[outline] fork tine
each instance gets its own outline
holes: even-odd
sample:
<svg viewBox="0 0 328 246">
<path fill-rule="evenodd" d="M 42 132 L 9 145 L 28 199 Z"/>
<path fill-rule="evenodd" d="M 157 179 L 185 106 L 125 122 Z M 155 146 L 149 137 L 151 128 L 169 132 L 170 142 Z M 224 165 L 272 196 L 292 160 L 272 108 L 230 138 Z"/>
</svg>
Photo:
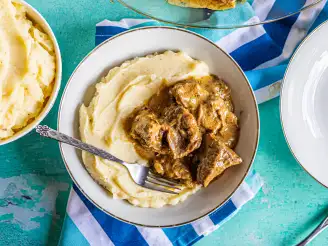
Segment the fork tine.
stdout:
<svg viewBox="0 0 328 246">
<path fill-rule="evenodd" d="M 147 175 L 151 176 L 150 175 L 154 177 L 154 179 L 161 180 L 159 181 L 165 182 L 170 185 L 177 185 L 181 186 L 181 183 L 175 180 L 168 178 L 164 178 L 161 176 L 160 176 L 152 171 L 153 170 L 149 170 L 149 174 Z"/>
<path fill-rule="evenodd" d="M 180 193 L 176 192 L 175 192 L 167 189 L 157 185 L 151 184 L 149 181 L 145 180 L 145 183 L 143 185 L 144 187 L 149 189 L 158 191 L 162 192 L 176 195 Z"/>
<path fill-rule="evenodd" d="M 182 184 L 177 182 L 173 182 L 169 180 L 166 180 L 168 179 L 152 174 L 154 173 L 149 172 L 148 176 L 153 179 L 157 181 L 159 181 L 164 184 L 172 187 L 180 189 L 182 186 Z"/>
<path fill-rule="evenodd" d="M 147 176 L 146 179 L 148 182 L 164 187 L 164 188 L 173 189 L 180 191 L 182 190 L 181 187 L 173 186 L 166 184 L 165 183 L 158 180 L 149 176 Z"/>
</svg>

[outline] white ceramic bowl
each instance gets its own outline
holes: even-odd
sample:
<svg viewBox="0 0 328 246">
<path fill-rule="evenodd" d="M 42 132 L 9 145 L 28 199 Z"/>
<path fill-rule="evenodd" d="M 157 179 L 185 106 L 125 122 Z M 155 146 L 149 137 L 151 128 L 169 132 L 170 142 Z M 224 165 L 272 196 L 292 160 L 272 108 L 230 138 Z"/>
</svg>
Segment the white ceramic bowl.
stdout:
<svg viewBox="0 0 328 246">
<path fill-rule="evenodd" d="M 287 141 L 294 156 L 305 170 L 320 183 L 328 188 L 328 115 L 327 111 L 328 101 L 328 47 L 327 43 L 328 37 L 328 22 L 325 22 L 308 36 L 299 47 L 291 60 L 285 75 L 281 92 L 281 119 L 284 132 Z"/>
<path fill-rule="evenodd" d="M 43 31 L 48 34 L 54 46 L 56 57 L 56 75 L 54 83 L 54 87 L 51 95 L 43 109 L 40 114 L 36 117 L 34 121 L 29 124 L 10 138 L 4 140 L 0 140 L 0 146 L 14 141 L 24 136 L 34 129 L 47 115 L 51 109 L 54 104 L 58 94 L 60 87 L 62 76 L 62 64 L 61 55 L 58 43 L 54 34 L 51 28 L 47 22 L 42 16 L 39 12 L 30 5 L 24 1 L 15 1 L 22 3 L 26 7 L 28 16 L 31 20 L 40 25 Z"/>
<path fill-rule="evenodd" d="M 60 147 L 67 169 L 75 183 L 87 198 L 105 212 L 121 220 L 132 224 L 150 227 L 171 227 L 192 222 L 212 212 L 224 204 L 240 185 L 246 176 L 252 164 L 258 144 L 259 130 L 258 108 L 250 84 L 242 71 L 232 58 L 210 41 L 194 33 L 180 29 L 164 27 L 150 27 L 148 28 L 135 29 L 118 35 L 104 42 L 90 53 L 80 64 L 74 72 L 65 89 L 61 102 L 58 123 L 59 131 L 72 136 L 79 137 L 78 110 L 82 102 L 88 104 L 94 93 L 94 84 L 100 81 L 101 77 L 108 73 L 109 69 L 137 56 L 141 56 L 167 50 L 182 50 L 194 58 L 204 61 L 209 65 L 211 73 L 218 75 L 226 81 L 231 88 L 237 114 L 240 118 L 241 133 L 239 142 L 236 148 L 237 153 L 244 159 L 243 164 L 229 169 L 218 179 L 208 187 L 191 196 L 184 202 L 176 206 L 169 206 L 159 209 L 148 209 L 135 207 L 122 200 L 115 200 L 101 187 L 93 180 L 84 167 L 80 157 L 82 153 L 63 143 Z"/>
</svg>

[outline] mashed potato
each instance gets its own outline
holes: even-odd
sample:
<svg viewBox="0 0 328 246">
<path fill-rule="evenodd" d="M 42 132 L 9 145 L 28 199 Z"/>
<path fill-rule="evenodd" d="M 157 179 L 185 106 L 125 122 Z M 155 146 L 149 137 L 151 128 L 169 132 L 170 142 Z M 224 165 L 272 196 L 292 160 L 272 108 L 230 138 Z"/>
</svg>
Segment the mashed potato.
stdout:
<svg viewBox="0 0 328 246">
<path fill-rule="evenodd" d="M 176 53 L 171 51 L 168 51 L 162 54 L 157 54 L 128 61 L 124 63 L 119 67 L 112 68 L 108 74 L 101 82 L 96 85 L 96 93 L 88 107 L 82 105 L 80 109 L 80 133 L 83 141 L 94 145 L 104 149 L 119 158 L 127 162 L 134 163 L 147 164 L 147 161 L 141 158 L 135 150 L 133 144 L 129 140 L 123 128 L 123 121 L 135 108 L 143 104 L 164 85 L 171 85 L 190 76 L 202 76 L 209 75 L 209 68 L 204 62 L 196 61 L 184 53 L 180 52 Z M 83 160 L 87 169 L 94 179 L 112 193 L 114 198 L 127 200 L 135 206 L 159 208 L 167 204 L 174 205 L 184 200 L 190 195 L 194 193 L 199 187 L 192 189 L 186 189 L 178 195 L 173 195 L 149 190 L 141 187 L 135 184 L 129 175 L 127 170 L 120 164 L 101 159 L 83 151 Z"/>
<path fill-rule="evenodd" d="M 55 57 L 53 44 L 47 35 L 45 34 L 26 17 L 26 12 L 23 6 L 10 0 L 0 0 L 0 141 L 10 137 L 31 122 L 39 114 L 52 91 L 55 74 Z"/>
</svg>

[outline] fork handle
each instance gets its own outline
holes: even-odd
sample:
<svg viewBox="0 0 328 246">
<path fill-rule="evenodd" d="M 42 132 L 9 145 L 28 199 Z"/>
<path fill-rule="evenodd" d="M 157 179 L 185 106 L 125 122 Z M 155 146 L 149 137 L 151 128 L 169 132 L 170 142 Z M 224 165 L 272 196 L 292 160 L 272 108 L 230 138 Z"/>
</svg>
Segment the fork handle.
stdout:
<svg viewBox="0 0 328 246">
<path fill-rule="evenodd" d="M 328 227 L 328 217 L 326 218 L 314 229 L 315 230 L 311 232 L 310 235 L 307 236 L 303 241 L 296 245 L 299 246 L 304 246 L 311 242 L 311 241 L 325 229 Z"/>
<path fill-rule="evenodd" d="M 103 150 L 94 146 L 87 144 L 79 140 L 64 134 L 52 129 L 49 127 L 45 125 L 38 125 L 36 128 L 36 132 L 40 134 L 41 136 L 53 139 L 63 143 L 65 143 L 81 150 L 83 150 L 95 155 L 96 155 L 104 159 L 124 164 L 122 162 L 122 161 L 114 156 Z"/>
</svg>

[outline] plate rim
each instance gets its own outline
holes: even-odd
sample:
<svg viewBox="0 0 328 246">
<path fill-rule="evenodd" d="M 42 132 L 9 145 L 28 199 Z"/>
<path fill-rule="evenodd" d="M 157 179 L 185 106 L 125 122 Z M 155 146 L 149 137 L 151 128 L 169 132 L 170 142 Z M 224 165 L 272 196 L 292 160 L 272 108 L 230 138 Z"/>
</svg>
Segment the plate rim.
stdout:
<svg viewBox="0 0 328 246">
<path fill-rule="evenodd" d="M 309 34 L 304 39 L 299 45 L 298 47 L 292 56 L 289 62 L 286 70 L 283 77 L 280 92 L 280 106 L 279 104 L 280 112 L 280 120 L 283 133 L 285 139 L 289 149 L 292 154 L 294 158 L 297 162 L 307 174 L 311 176 L 315 181 L 324 187 L 328 189 L 328 185 L 324 184 L 311 174 L 305 167 L 297 157 L 292 148 L 289 141 L 287 136 L 285 127 L 284 126 L 282 113 L 283 109 L 282 103 L 284 92 L 284 87 L 286 80 L 287 74 L 290 69 L 291 65 L 293 62 L 296 56 L 307 42 L 308 40 L 312 38 L 312 36 L 320 30 L 323 26 L 328 25 L 328 20 L 326 20 L 318 26 Z"/>
<path fill-rule="evenodd" d="M 142 30 L 153 29 L 168 29 L 176 31 L 181 31 L 198 37 L 208 42 L 215 47 L 220 50 L 235 64 L 237 68 L 241 73 L 247 83 L 248 88 L 252 96 L 256 111 L 256 120 L 257 134 L 255 146 L 249 166 L 240 182 L 227 198 L 221 203 L 205 214 L 194 219 L 187 221 L 175 224 L 167 225 L 149 225 L 132 222 L 117 216 L 104 209 L 95 201 L 88 196 L 75 179 L 67 163 L 62 146 L 63 144 L 59 142 L 59 147 L 63 162 L 72 180 L 81 193 L 94 205 L 99 209 L 108 215 L 113 217 L 118 220 L 132 225 L 151 228 L 172 228 L 188 224 L 197 221 L 206 216 L 212 213 L 227 203 L 232 196 L 234 194 L 244 181 L 249 173 L 253 165 L 258 149 L 260 134 L 260 121 L 258 105 L 256 99 L 254 92 L 249 81 L 247 77 L 237 62 L 226 52 L 212 41 L 197 33 L 184 29 L 175 27 L 161 26 L 150 26 L 148 27 L 142 27 L 128 30 L 120 33 L 104 41 L 89 52 L 75 68 L 66 84 L 61 97 L 58 111 L 57 126 L 58 131 L 60 131 L 59 127 L 61 119 L 61 114 L 63 106 L 64 101 L 67 95 L 67 92 L 71 82 L 76 72 L 83 64 L 88 58 L 91 55 L 98 49 L 112 40 L 121 36 L 125 34 Z"/>
<path fill-rule="evenodd" d="M 322 0 L 317 0 L 317 1 L 306 6 L 304 6 L 300 9 L 296 11 L 290 13 L 284 16 L 274 19 L 267 20 L 263 21 L 258 22 L 260 23 L 246 24 L 240 24 L 234 25 L 220 26 L 214 27 L 206 26 L 202 26 L 191 24 L 185 24 L 172 21 L 169 21 L 158 18 L 152 15 L 148 14 L 133 7 L 128 4 L 123 0 L 117 0 L 121 5 L 135 12 L 136 13 L 146 17 L 152 20 L 154 20 L 162 23 L 167 24 L 173 25 L 185 28 L 209 29 L 220 30 L 250 27 L 261 25 L 272 23 L 288 18 L 295 15 L 312 8 L 324 1 Z M 114 3 L 114 0 L 110 0 L 111 3 Z"/>
</svg>

